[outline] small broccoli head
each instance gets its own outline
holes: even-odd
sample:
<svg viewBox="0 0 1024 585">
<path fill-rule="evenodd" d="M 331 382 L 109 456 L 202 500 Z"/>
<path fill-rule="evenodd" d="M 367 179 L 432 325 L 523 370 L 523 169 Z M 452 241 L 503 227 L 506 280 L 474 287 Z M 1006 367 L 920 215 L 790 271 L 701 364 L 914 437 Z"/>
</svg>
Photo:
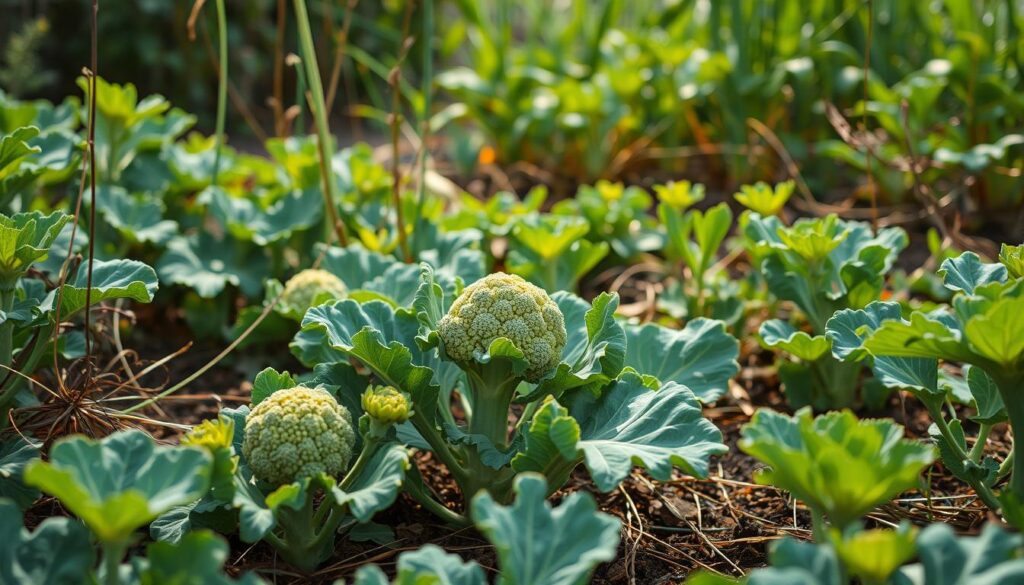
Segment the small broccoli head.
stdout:
<svg viewBox="0 0 1024 585">
<path fill-rule="evenodd" d="M 410 396 L 406 393 L 402 392 L 391 386 L 371 386 L 362 394 L 361 403 L 363 409 L 370 418 L 383 425 L 399 424 L 408 420 L 413 414 Z"/>
<path fill-rule="evenodd" d="M 284 287 L 281 301 L 283 306 L 290 307 L 300 314 L 304 314 L 320 296 L 329 296 L 336 299 L 344 297 L 347 292 L 347 287 L 338 277 L 328 271 L 317 269 L 306 269 L 293 276 Z"/>
<path fill-rule="evenodd" d="M 562 351 L 566 343 L 566 332 L 563 315 L 558 307 L 545 291 L 518 276 L 495 272 L 468 286 L 454 302 L 448 312 L 438 323 L 438 332 L 447 356 L 455 362 L 467 364 L 473 362 L 474 352 L 485 353 L 495 338 L 506 337 L 524 354 L 529 366 L 523 375 L 525 380 L 536 383 L 560 362 Z"/>
<path fill-rule="evenodd" d="M 321 473 L 337 476 L 347 469 L 355 442 L 355 434 L 350 413 L 325 390 L 297 387 L 275 392 L 254 407 L 246 417 L 243 453 L 256 477 L 271 484 L 281 485 Z"/>
</svg>

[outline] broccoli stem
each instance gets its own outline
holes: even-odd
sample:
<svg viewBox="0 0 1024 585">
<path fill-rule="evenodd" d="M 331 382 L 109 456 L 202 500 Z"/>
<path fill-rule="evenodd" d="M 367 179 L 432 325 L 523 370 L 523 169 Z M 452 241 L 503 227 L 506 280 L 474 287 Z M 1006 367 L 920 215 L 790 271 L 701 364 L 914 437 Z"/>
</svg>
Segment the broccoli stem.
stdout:
<svg viewBox="0 0 1024 585">
<path fill-rule="evenodd" d="M 120 563 L 125 551 L 127 547 L 125 543 L 120 541 L 104 543 L 102 547 L 103 551 L 104 585 L 119 585 L 120 581 L 119 574 Z"/>
<path fill-rule="evenodd" d="M 958 440 L 954 435 L 946 420 L 942 410 L 943 398 L 922 395 L 921 398 L 941 435 L 948 446 L 961 461 L 967 460 L 970 456 L 961 446 Z M 992 510 L 997 510 L 1001 507 L 991 488 L 980 481 L 968 481 L 980 499 Z"/>
<path fill-rule="evenodd" d="M 1020 397 L 1024 387 L 1024 372 L 1010 369 L 1003 369 L 997 373 L 995 367 L 987 371 L 995 382 L 1005 405 L 1012 430 L 1014 434 L 1012 473 L 1009 485 L 1011 491 L 1020 500 L 1024 500 L 1024 451 L 1024 441 L 1017 440 L 1017 434 L 1024 431 L 1024 401 Z"/>
<path fill-rule="evenodd" d="M 495 364 L 490 364 L 481 368 L 467 369 L 473 413 L 469 423 L 469 433 L 486 436 L 500 450 L 504 450 L 507 446 L 509 427 L 509 413 L 512 399 L 522 378 L 513 374 L 511 367 L 488 367 Z"/>
<path fill-rule="evenodd" d="M 295 509 L 284 506 L 278 509 L 277 519 L 281 529 L 281 537 L 265 539 L 273 545 L 288 563 L 305 572 L 313 572 L 325 556 L 325 552 L 333 542 L 338 526 L 343 518 L 346 506 L 337 506 L 330 497 L 324 500 L 317 510 L 314 505 L 314 492 L 307 493 L 306 500 L 301 508 Z"/>
</svg>

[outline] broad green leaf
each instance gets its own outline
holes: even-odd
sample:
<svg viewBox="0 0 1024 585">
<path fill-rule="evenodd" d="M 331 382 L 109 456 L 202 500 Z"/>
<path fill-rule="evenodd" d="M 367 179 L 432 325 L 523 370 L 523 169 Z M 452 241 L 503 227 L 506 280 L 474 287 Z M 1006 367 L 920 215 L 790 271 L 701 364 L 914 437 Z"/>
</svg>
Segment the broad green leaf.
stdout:
<svg viewBox="0 0 1024 585">
<path fill-rule="evenodd" d="M 382 295 L 398 307 L 411 307 L 421 282 L 421 268 L 414 264 L 405 264 L 392 257 L 369 251 L 359 246 L 353 245 L 346 248 L 331 247 L 327 248 L 321 268 L 339 277 L 351 291 L 367 291 Z M 445 279 L 439 277 L 439 281 L 446 283 Z"/>
<path fill-rule="evenodd" d="M 408 452 L 404 446 L 399 444 L 389 444 L 379 448 L 368 463 L 362 474 L 355 478 L 350 486 L 344 489 L 336 485 L 331 491 L 337 505 L 348 505 L 349 512 L 360 522 L 367 522 L 378 512 L 387 508 L 395 501 L 401 488 L 405 472 L 410 465 Z"/>
<path fill-rule="evenodd" d="M 626 352 L 626 336 L 622 327 L 614 317 L 619 301 L 618 295 L 603 293 L 595 298 L 592 305 L 570 293 L 560 291 L 551 296 L 563 314 L 567 331 L 567 341 L 563 351 L 561 362 L 549 377 L 541 381 L 534 391 L 518 400 L 526 403 L 548 394 L 558 396 L 571 389 L 603 386 L 616 377 L 622 369 Z"/>
<path fill-rule="evenodd" d="M 436 415 L 440 389 L 433 380 L 434 369 L 414 363 L 414 358 L 423 356 L 413 353 L 418 326 L 415 315 L 410 312 L 394 313 L 390 306 L 380 301 L 371 301 L 362 305 L 347 299 L 314 307 L 308 311 L 303 321 L 301 330 L 292 344 L 292 351 L 301 359 L 308 359 L 310 353 L 304 349 L 312 345 L 322 344 L 341 355 L 357 359 L 385 383 L 400 388 L 412 396 L 416 411 L 431 422 Z"/>
<path fill-rule="evenodd" d="M 114 185 L 103 185 L 97 188 L 96 199 L 97 210 L 108 224 L 115 229 L 120 236 L 129 242 L 138 243 L 151 242 L 158 245 L 163 245 L 179 231 L 179 226 L 175 221 L 164 219 L 164 206 L 161 200 L 151 194 L 131 194 L 122 187 Z M 87 201 L 91 200 L 91 192 L 86 192 Z"/>
<path fill-rule="evenodd" d="M 966 252 L 957 257 L 945 260 L 941 265 L 938 273 L 943 279 L 944 285 L 951 290 L 964 292 L 968 294 L 973 294 L 978 286 L 994 282 L 1003 282 L 1007 280 L 1008 276 L 1007 268 L 1001 264 L 988 264 L 982 263 L 978 255 L 973 252 Z"/>
<path fill-rule="evenodd" d="M 812 336 L 803 331 L 799 331 L 787 322 L 779 319 L 771 319 L 762 323 L 758 333 L 761 338 L 762 344 L 766 348 L 784 351 L 804 361 L 815 361 L 831 349 L 831 345 L 828 338 L 818 335 Z"/>
<path fill-rule="evenodd" d="M 157 271 L 163 281 L 190 287 L 202 298 L 213 298 L 230 285 L 239 287 L 244 294 L 250 297 L 257 297 L 261 292 L 269 267 L 269 261 L 261 249 L 242 249 L 239 243 L 231 240 L 218 240 L 211 235 L 205 233 L 198 237 L 176 237 L 168 243 L 166 251 L 157 263 Z"/>
<path fill-rule="evenodd" d="M 47 518 L 32 533 L 23 527 L 21 511 L 12 501 L 0 498 L 0 551 L 0 585 L 44 584 L 51 585 L 83 585 L 91 582 L 88 577 L 95 558 L 88 531 L 84 526 L 70 519 L 61 517 Z"/>
<path fill-rule="evenodd" d="M 377 565 L 364 566 L 356 573 L 354 585 L 486 585 L 487 581 L 483 570 L 477 563 L 465 561 L 456 554 L 448 553 L 436 545 L 428 544 L 414 551 L 401 554 L 398 558 L 396 578 L 391 582 Z"/>
<path fill-rule="evenodd" d="M 727 392 L 729 380 L 738 373 L 739 344 L 737 340 L 727 333 L 723 321 L 699 318 L 691 321 L 681 330 L 671 329 L 654 324 L 647 324 L 640 326 L 626 325 L 626 352 L 625 365 L 633 368 L 641 374 L 653 376 L 663 383 L 674 382 L 687 387 L 704 403 L 712 403 Z"/>
<path fill-rule="evenodd" d="M 884 583 L 902 565 L 915 557 L 916 551 L 915 539 L 916 531 L 908 523 L 904 523 L 896 530 L 882 529 L 862 530 L 848 536 L 833 535 L 833 540 L 836 552 L 839 558 L 851 574 L 860 578 L 866 583 Z"/>
<path fill-rule="evenodd" d="M 710 456 L 726 452 L 720 431 L 702 415 L 700 404 L 689 389 L 674 382 L 663 383 L 659 389 L 653 390 L 644 385 L 643 378 L 633 373 L 626 373 L 596 398 L 588 393 L 575 394 L 569 406 L 570 415 L 579 423 L 580 439 L 578 445 L 591 476 L 600 491 L 611 491 L 627 476 L 635 464 L 644 467 L 655 479 L 666 480 L 671 478 L 673 467 L 678 467 L 687 473 L 699 477 L 707 476 Z"/>
<path fill-rule="evenodd" d="M 518 219 L 513 226 L 511 233 L 514 239 L 514 243 L 532 252 L 535 257 L 546 263 L 553 260 L 565 252 L 573 243 L 582 239 L 591 228 L 584 218 L 571 216 L 543 214 L 531 214 Z"/>
<path fill-rule="evenodd" d="M 17 128 L 13 132 L 0 137 L 0 179 L 6 178 L 12 174 L 16 164 L 29 155 L 41 153 L 41 148 L 30 146 L 28 142 L 40 134 L 39 128 L 32 126 Z"/>
<path fill-rule="evenodd" d="M 544 474 L 551 485 L 558 486 L 564 484 L 572 470 L 579 463 L 578 446 L 580 438 L 580 428 L 576 420 L 568 415 L 568 410 L 552 400 L 541 406 L 530 421 L 528 429 L 523 432 L 523 447 L 510 462 L 516 472 L 531 471 Z"/>
<path fill-rule="evenodd" d="M 561 254 L 554 258 L 546 259 L 533 255 L 532 252 L 513 248 L 509 253 L 506 262 L 506 267 L 510 273 L 516 274 L 548 291 L 575 291 L 581 278 L 597 265 L 609 253 L 609 245 L 605 242 L 592 242 L 585 240 L 580 240 L 573 243 Z"/>
<path fill-rule="evenodd" d="M 268 205 L 247 196 L 232 196 L 219 187 L 209 187 L 203 195 L 208 195 L 210 212 L 218 219 L 235 238 L 244 241 L 251 241 L 260 246 L 274 244 L 289 237 L 294 233 L 308 229 L 318 224 L 322 215 L 323 203 L 319 189 L 312 188 L 291 190 L 286 192 Z"/>
<path fill-rule="evenodd" d="M 569 495 L 558 508 L 552 508 L 546 500 L 548 486 L 543 478 L 534 474 L 523 474 L 517 477 L 514 488 L 517 494 L 515 503 L 507 507 L 500 505 L 484 490 L 474 497 L 471 508 L 473 520 L 479 530 L 495 547 L 501 568 L 498 583 L 504 585 L 577 585 L 585 582 L 598 564 L 611 560 L 615 557 L 619 541 L 619 520 L 598 511 L 591 495 L 579 492 Z"/>
<path fill-rule="evenodd" d="M 874 374 L 886 387 L 905 389 L 932 394 L 941 393 L 938 383 L 938 363 L 936 358 L 876 356 L 872 360 L 869 353 L 864 347 L 864 341 L 869 337 L 884 323 L 888 321 L 903 322 L 899 303 L 874 302 L 859 310 L 847 309 L 836 312 L 826 324 L 826 335 L 832 342 L 832 353 L 838 359 L 849 361 L 857 361 L 870 358 Z"/>
<path fill-rule="evenodd" d="M 909 323 L 899 320 L 887 320 L 864 341 L 863 347 L 874 356 L 913 357 L 941 359 L 971 363 L 975 356 L 963 345 L 961 332 L 950 327 L 948 323 L 943 322 L 919 312 L 911 314 Z"/>
<path fill-rule="evenodd" d="M 965 337 L 971 348 L 981 356 L 990 360 L 1007 369 L 1012 369 L 1019 364 L 1024 353 L 1024 296 L 1006 296 L 996 301 L 982 314 L 973 316 L 967 321 L 964 329 Z"/>
<path fill-rule="evenodd" d="M 1002 243 L 999 255 L 999 260 L 1006 268 L 1010 277 L 1015 278 L 1024 278 L 1024 244 L 1015 246 L 1004 243 Z"/>
<path fill-rule="evenodd" d="M 960 419 L 954 419 L 948 422 L 950 438 L 943 434 L 935 423 L 931 424 L 928 429 L 928 433 L 938 448 L 942 462 L 947 471 L 957 478 L 973 486 L 982 485 L 991 487 L 997 478 L 999 463 L 992 458 L 987 456 L 978 463 L 961 455 L 969 452 L 970 448 L 967 444 L 965 435 Z"/>
<path fill-rule="evenodd" d="M 133 260 L 118 259 L 109 261 L 97 260 L 93 262 L 91 291 L 88 295 L 88 267 L 86 263 L 80 265 L 74 279 L 70 283 L 63 286 L 62 299 L 61 318 L 65 319 L 86 307 L 86 296 L 92 304 L 115 299 L 127 299 L 142 303 L 150 303 L 159 286 L 156 273 L 151 267 L 141 262 Z M 55 310 L 59 291 L 55 290 L 49 293 L 39 306 L 41 313 L 49 313 Z"/>
<path fill-rule="evenodd" d="M 11 216 L 0 214 L 0 279 L 9 288 L 13 288 L 18 278 L 28 270 L 32 264 L 45 259 L 51 247 L 66 223 L 70 220 L 70 216 L 60 211 L 55 211 L 48 215 L 35 211 L 24 213 L 18 213 Z"/>
<path fill-rule="evenodd" d="M 258 404 L 278 390 L 294 388 L 297 384 L 296 379 L 286 371 L 280 372 L 268 367 L 257 374 L 253 382 L 253 386 L 251 392 L 251 403 L 253 407 Z"/>
<path fill-rule="evenodd" d="M 260 579 L 252 575 L 245 575 L 238 582 L 227 576 L 223 568 L 229 554 L 229 547 L 224 538 L 209 530 L 202 530 L 187 533 L 179 543 L 157 542 L 148 545 L 146 560 L 137 563 L 141 585 L 175 584 L 184 585 L 226 585 L 237 582 L 251 584 L 263 583 Z"/>
<path fill-rule="evenodd" d="M 838 219 L 834 214 L 826 217 L 812 219 L 802 218 L 790 227 L 781 227 L 778 231 L 778 237 L 785 246 L 808 262 L 819 262 L 823 260 L 846 239 L 850 232 Z"/>
<path fill-rule="evenodd" d="M 52 448 L 49 462 L 34 461 L 25 471 L 26 482 L 59 499 L 66 508 L 77 516 L 104 542 L 124 542 L 136 530 L 172 508 L 188 503 L 201 497 L 209 488 L 212 461 L 208 453 L 200 448 L 156 446 L 152 438 L 140 431 L 131 430 L 117 433 L 97 442 L 77 435 L 61 440 Z"/>
<path fill-rule="evenodd" d="M 1006 421 L 1007 417 L 1005 406 L 997 386 L 990 376 L 983 369 L 970 365 L 964 365 L 963 374 L 973 399 L 973 403 L 977 411 L 970 419 L 982 424 L 995 424 Z"/>
<path fill-rule="evenodd" d="M 902 438 L 903 428 L 890 420 L 859 420 L 849 411 L 833 412 L 813 418 L 809 409 L 800 410 L 795 417 L 760 409 L 743 429 L 739 448 L 771 467 L 755 475 L 756 482 L 787 490 L 810 507 L 826 515 L 841 530 L 869 512 L 876 506 L 917 485 L 920 472 L 934 460 L 934 448 L 922 443 Z"/>
<path fill-rule="evenodd" d="M 792 195 L 796 184 L 792 181 L 775 184 L 774 188 L 763 182 L 759 182 L 753 185 L 740 185 L 740 192 L 734 194 L 735 200 L 745 207 L 763 216 L 773 216 L 778 214 Z"/>
<path fill-rule="evenodd" d="M 1024 582 L 1024 559 L 1019 558 L 1019 551 L 1024 541 L 1022 535 L 1006 533 L 995 524 L 987 524 L 978 537 L 958 537 L 950 526 L 943 523 L 934 523 L 925 528 L 919 536 L 917 545 L 920 563 L 904 567 L 900 573 L 915 585 L 1013 585 Z"/>
<path fill-rule="evenodd" d="M 26 509 L 39 497 L 40 493 L 37 489 L 25 485 L 23 478 L 24 469 L 31 461 L 40 457 L 40 449 L 41 443 L 33 439 L 25 439 L 18 435 L 14 435 L 0 442 L 0 498 L 9 498 L 22 509 Z"/>
</svg>

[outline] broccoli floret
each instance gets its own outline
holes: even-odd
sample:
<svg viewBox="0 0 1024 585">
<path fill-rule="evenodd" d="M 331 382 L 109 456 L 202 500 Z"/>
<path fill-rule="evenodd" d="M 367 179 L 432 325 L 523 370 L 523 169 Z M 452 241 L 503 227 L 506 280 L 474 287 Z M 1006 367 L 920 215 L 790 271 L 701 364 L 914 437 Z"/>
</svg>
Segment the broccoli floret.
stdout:
<svg viewBox="0 0 1024 585">
<path fill-rule="evenodd" d="M 242 449 L 248 463 L 257 478 L 274 485 L 285 485 L 301 478 L 324 473 L 336 477 L 346 470 L 353 453 L 355 434 L 350 413 L 325 390 L 297 387 L 275 392 L 258 404 L 246 417 L 245 436 Z"/>
<path fill-rule="evenodd" d="M 495 338 L 506 337 L 524 354 L 529 366 L 522 377 L 529 382 L 537 382 L 560 362 L 566 339 L 564 318 L 559 308 L 545 291 L 518 276 L 501 273 L 496 273 L 479 280 L 466 288 L 454 302 L 448 312 L 438 323 L 438 332 L 446 355 L 456 363 L 471 364 L 475 353 L 485 353 Z"/>
<path fill-rule="evenodd" d="M 300 315 L 305 313 L 317 301 L 318 297 L 330 297 L 336 299 L 344 297 L 347 293 L 347 287 L 338 277 L 327 271 L 319 269 L 306 269 L 293 276 L 285 285 L 281 301 L 282 306 L 290 308 Z"/>
<path fill-rule="evenodd" d="M 361 398 L 362 408 L 371 419 L 384 425 L 399 424 L 407 421 L 413 413 L 410 396 L 406 393 L 402 392 L 391 386 L 371 386 L 363 394 Z"/>
</svg>

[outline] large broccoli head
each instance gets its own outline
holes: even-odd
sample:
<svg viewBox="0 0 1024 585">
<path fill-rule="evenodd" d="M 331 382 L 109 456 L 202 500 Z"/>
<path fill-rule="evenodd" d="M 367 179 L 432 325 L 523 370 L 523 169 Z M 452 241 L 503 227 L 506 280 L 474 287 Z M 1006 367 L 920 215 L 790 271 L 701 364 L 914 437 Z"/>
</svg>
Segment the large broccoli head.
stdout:
<svg viewBox="0 0 1024 585">
<path fill-rule="evenodd" d="M 289 389 L 276 391 L 253 408 L 246 418 L 242 451 L 256 478 L 275 485 L 285 485 L 301 478 L 324 473 L 336 477 L 346 470 L 351 458 L 356 438 L 350 413 L 325 390 L 299 386 Z"/>
<path fill-rule="evenodd" d="M 319 269 L 306 269 L 296 274 L 285 284 L 281 301 L 283 306 L 291 308 L 301 315 L 305 313 L 314 304 L 318 297 L 343 298 L 347 292 L 347 287 L 338 277 L 327 271 Z"/>
<path fill-rule="evenodd" d="M 455 362 L 467 364 L 472 363 L 475 353 L 485 353 L 495 338 L 506 337 L 524 354 L 529 366 L 523 376 L 527 381 L 537 382 L 560 362 L 562 351 L 566 343 L 566 332 L 563 315 L 558 307 L 545 291 L 518 276 L 495 272 L 468 286 L 454 302 L 448 312 L 438 323 L 438 331 L 446 355 Z"/>
</svg>

